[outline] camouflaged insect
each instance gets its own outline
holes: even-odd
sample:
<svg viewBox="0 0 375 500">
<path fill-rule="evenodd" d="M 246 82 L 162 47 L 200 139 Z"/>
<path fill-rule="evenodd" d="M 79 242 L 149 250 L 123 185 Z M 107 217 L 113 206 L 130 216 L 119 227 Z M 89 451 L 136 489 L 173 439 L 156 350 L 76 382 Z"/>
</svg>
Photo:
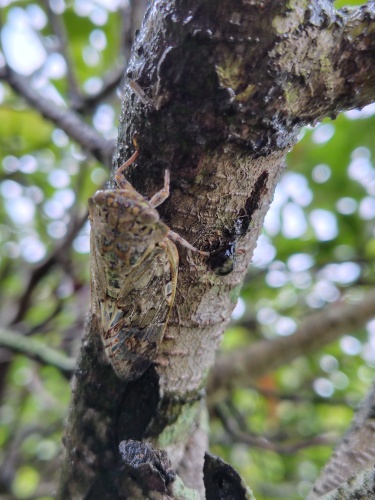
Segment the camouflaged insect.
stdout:
<svg viewBox="0 0 375 500">
<path fill-rule="evenodd" d="M 122 175 L 123 171 L 137 159 L 139 153 L 135 140 L 136 150 L 132 157 L 118 169 L 115 178 L 118 189 L 97 191 L 89 201 L 91 228 L 91 251 L 92 303 L 93 313 L 102 319 L 102 338 L 106 355 L 118 377 L 127 381 L 135 380 L 141 376 L 155 358 L 163 337 L 175 296 L 177 280 L 179 258 L 177 249 L 172 239 L 192 250 L 208 256 L 192 246 L 161 221 L 158 212 L 155 208 L 169 196 L 169 171 L 165 171 L 164 188 L 147 201 Z"/>
</svg>

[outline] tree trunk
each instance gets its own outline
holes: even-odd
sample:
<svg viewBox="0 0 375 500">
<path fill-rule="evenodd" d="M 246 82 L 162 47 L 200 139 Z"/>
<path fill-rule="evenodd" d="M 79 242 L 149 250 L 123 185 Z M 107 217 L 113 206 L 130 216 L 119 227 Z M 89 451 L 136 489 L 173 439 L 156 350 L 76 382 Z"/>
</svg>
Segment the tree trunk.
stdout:
<svg viewBox="0 0 375 500">
<path fill-rule="evenodd" d="M 300 128 L 345 109 L 364 106 L 375 98 L 372 28 L 374 24 L 374 2 L 350 11 L 335 11 L 328 0 L 308 2 L 225 0 L 210 2 L 199 0 L 155 0 L 150 5 L 135 43 L 127 74 L 114 171 L 131 155 L 133 136 L 137 137 L 140 153 L 136 166 L 130 170 L 130 181 L 143 196 L 150 197 L 162 187 L 165 168 L 171 171 L 171 192 L 167 201 L 160 206 L 161 219 L 172 229 L 198 248 L 211 253 L 208 259 L 179 247 L 180 262 L 176 298 L 158 360 L 136 382 L 122 383 L 105 360 L 100 337 L 102 329 L 99 319 L 91 313 L 76 375 L 73 399 L 64 443 L 66 449 L 58 498 L 153 498 L 167 494 L 175 498 L 184 498 L 175 485 L 182 484 L 169 471 L 170 466 L 180 476 L 184 484 L 204 497 L 205 486 L 212 488 L 212 483 L 203 477 L 204 451 L 208 448 L 204 388 L 220 340 L 234 307 L 278 180 L 283 170 L 285 155 L 295 143 Z M 147 461 L 148 472 L 130 462 L 129 449 L 153 458 Z M 153 448 L 138 448 L 134 441 L 147 441 Z M 156 450 L 167 451 L 171 465 Z M 251 493 L 243 491 L 243 498 L 250 498 Z"/>
</svg>

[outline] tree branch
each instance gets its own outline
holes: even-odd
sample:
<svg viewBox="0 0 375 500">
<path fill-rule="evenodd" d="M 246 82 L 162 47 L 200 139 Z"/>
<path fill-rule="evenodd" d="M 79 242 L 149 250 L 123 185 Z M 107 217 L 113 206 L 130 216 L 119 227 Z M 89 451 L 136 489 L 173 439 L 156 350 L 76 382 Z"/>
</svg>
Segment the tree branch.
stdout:
<svg viewBox="0 0 375 500">
<path fill-rule="evenodd" d="M 309 3 L 305 12 L 304 1 L 294 3 L 293 12 L 290 16 L 286 12 L 273 18 L 273 25 L 283 39 L 272 48 L 273 55 L 275 56 L 273 70 L 277 79 L 276 88 L 280 86 L 284 93 L 280 112 L 285 111 L 288 116 L 306 122 L 316 122 L 327 116 L 334 118 L 344 109 L 365 106 L 375 99 L 375 91 L 373 81 L 375 70 L 371 62 L 375 49 L 375 42 L 372 33 L 375 17 L 375 3 L 371 1 L 357 8 L 334 10 L 331 2 L 321 1 Z M 294 58 L 290 58 L 291 50 L 294 50 Z"/>
<path fill-rule="evenodd" d="M 309 439 L 301 440 L 295 443 L 284 444 L 273 442 L 265 436 L 260 436 L 251 434 L 240 429 L 235 419 L 223 404 L 215 405 L 215 413 L 217 414 L 225 429 L 231 437 L 231 442 L 242 443 L 254 448 L 259 448 L 272 451 L 281 454 L 292 454 L 302 449 L 313 446 L 322 445 L 332 445 L 332 440 L 326 435 L 316 436 Z"/>
<path fill-rule="evenodd" d="M 164 171 L 169 168 L 171 176 L 171 195 L 160 208 L 160 215 L 169 227 L 200 249 L 212 252 L 208 261 L 179 247 L 180 261 L 176 297 L 158 359 L 138 380 L 127 384 L 117 378 L 103 355 L 101 320 L 92 313 L 82 350 L 65 441 L 65 457 L 58 498 L 87 494 L 100 484 L 109 488 L 118 488 L 122 481 L 112 475 L 118 464 L 118 443 L 122 440 L 147 440 L 157 449 L 165 449 L 177 474 L 191 435 L 198 429 L 206 432 L 201 422 L 203 388 L 222 334 L 233 310 L 277 183 L 283 169 L 285 155 L 295 142 L 301 126 L 335 113 L 340 108 L 368 104 L 375 96 L 375 87 L 360 70 L 353 85 L 342 83 L 352 77 L 343 61 L 345 48 L 337 49 L 337 43 L 347 39 L 347 23 L 355 24 L 355 18 L 336 12 L 329 1 L 308 2 L 225 0 L 210 2 L 203 0 L 156 0 L 150 4 L 140 32 L 135 42 L 127 74 L 145 93 L 154 106 L 147 106 L 126 84 L 114 170 L 128 158 L 133 137 L 136 133 L 141 154 L 129 173 L 130 181 L 141 194 L 149 197 L 160 189 Z M 349 48 L 365 69 L 372 63 L 373 52 L 370 40 L 362 52 L 358 36 Z M 203 488 L 199 467 L 191 463 L 180 478 L 193 477 L 195 482 L 187 485 L 199 491 Z M 373 23 L 371 9 L 367 9 L 358 30 Z M 198 447 L 191 451 L 199 458 L 202 452 Z M 336 80 L 339 84 L 335 93 L 331 86 Z M 368 91 L 353 92 L 356 85 Z M 303 65 L 305 78 L 297 67 Z"/>
<path fill-rule="evenodd" d="M 68 136 L 72 138 L 86 150 L 92 154 L 97 160 L 107 166 L 110 165 L 114 147 L 113 141 L 106 140 L 76 114 L 68 109 L 62 109 L 56 106 L 53 102 L 46 99 L 36 92 L 28 79 L 16 73 L 8 66 L 3 69 L 1 77 L 8 82 L 10 86 L 28 102 L 32 108 L 36 109 L 40 114 L 66 132 Z"/>
<path fill-rule="evenodd" d="M 44 365 L 50 365 L 55 367 L 61 371 L 70 378 L 74 369 L 76 364 L 76 360 L 68 357 L 52 348 L 48 347 L 45 343 L 37 340 L 33 338 L 27 337 L 11 330 L 0 328 L 0 346 L 5 347 L 13 351 L 13 352 L 23 354 L 32 359 Z"/>
<path fill-rule="evenodd" d="M 347 332 L 361 328 L 375 315 L 375 291 L 369 291 L 362 300 L 356 303 L 346 303 L 342 302 L 331 305 L 321 312 L 315 313 L 303 320 L 296 332 L 288 336 L 267 340 L 260 341 L 247 347 L 219 356 L 211 372 L 208 387 L 210 401 L 215 401 L 216 396 L 221 399 L 234 387 L 247 386 L 266 373 L 289 363 L 299 356 L 314 352 L 337 339 Z"/>
<path fill-rule="evenodd" d="M 78 218 L 74 218 L 70 225 L 70 227 L 64 239 L 53 250 L 45 261 L 33 269 L 30 276 L 26 287 L 18 302 L 18 308 L 14 318 L 10 324 L 15 324 L 22 320 L 26 314 L 29 306 L 32 294 L 38 284 L 46 275 L 53 266 L 57 264 L 70 248 L 73 241 L 79 231 L 87 220 L 88 215 L 87 213 L 82 217 Z"/>
<path fill-rule="evenodd" d="M 65 60 L 67 71 L 67 80 L 70 97 L 73 103 L 81 101 L 82 97 L 80 89 L 75 74 L 73 62 L 70 53 L 68 42 L 67 34 L 62 15 L 56 13 L 54 9 L 52 8 L 50 0 L 44 0 L 43 3 L 46 9 L 50 25 L 58 41 L 58 50 Z"/>
</svg>

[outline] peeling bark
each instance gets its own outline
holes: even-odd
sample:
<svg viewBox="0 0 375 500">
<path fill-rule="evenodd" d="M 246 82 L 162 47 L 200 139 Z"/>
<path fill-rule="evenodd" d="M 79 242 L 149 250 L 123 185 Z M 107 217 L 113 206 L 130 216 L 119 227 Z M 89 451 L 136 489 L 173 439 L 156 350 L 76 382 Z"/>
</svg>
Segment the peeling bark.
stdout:
<svg viewBox="0 0 375 500">
<path fill-rule="evenodd" d="M 66 449 L 59 498 L 132 498 L 129 490 L 123 489 L 124 473 L 119 467 L 118 444 L 124 440 L 148 441 L 154 448 L 166 450 L 173 468 L 188 487 L 204 492 L 202 476 L 195 473 L 195 464 L 203 461 L 201 441 L 206 442 L 206 429 L 202 419 L 205 382 L 221 337 L 235 304 L 278 180 L 284 167 L 284 156 L 295 142 L 301 126 L 336 114 L 342 109 L 365 106 L 375 98 L 374 74 L 374 2 L 353 11 L 335 11 L 329 1 L 306 2 L 226 0 L 211 2 L 200 0 L 155 0 L 150 6 L 135 44 L 128 70 L 114 171 L 129 157 L 133 134 L 137 134 L 141 154 L 130 174 L 130 182 L 145 196 L 155 193 L 162 183 L 163 172 L 167 167 L 171 172 L 171 196 L 160 208 L 161 217 L 170 227 L 196 246 L 213 254 L 207 261 L 180 248 L 180 267 L 176 300 L 157 364 L 133 383 L 123 384 L 104 361 L 99 337 L 101 327 L 94 315 L 90 318 L 76 377 L 75 388 L 65 441 Z M 144 91 L 146 99 L 132 92 L 128 80 L 133 80 Z M 196 462 L 185 459 L 189 445 Z M 190 439 L 195 433 L 200 439 Z"/>
</svg>

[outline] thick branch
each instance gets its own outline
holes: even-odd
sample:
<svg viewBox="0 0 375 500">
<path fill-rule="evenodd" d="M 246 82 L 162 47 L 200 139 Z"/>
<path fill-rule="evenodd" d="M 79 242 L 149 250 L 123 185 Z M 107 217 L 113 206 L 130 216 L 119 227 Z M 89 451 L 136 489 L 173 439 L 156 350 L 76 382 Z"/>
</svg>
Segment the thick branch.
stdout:
<svg viewBox="0 0 375 500">
<path fill-rule="evenodd" d="M 281 88 L 283 93 L 280 112 L 297 121 L 314 122 L 328 116 L 335 118 L 341 110 L 364 106 L 375 99 L 375 89 L 373 83 L 375 75 L 373 61 L 375 49 L 375 42 L 373 34 L 375 19 L 375 4 L 372 0 L 359 8 L 334 10 L 330 1 L 309 2 L 305 12 L 304 1 L 294 3 L 293 11 L 276 16 L 273 20 L 273 26 L 283 39 L 273 47 L 271 57 L 275 60 L 271 70 L 277 81 L 276 88 Z"/>
<path fill-rule="evenodd" d="M 171 195 L 160 208 L 161 217 L 170 227 L 198 248 L 212 253 L 208 261 L 179 247 L 180 261 L 175 303 L 157 361 L 135 382 L 123 384 L 103 361 L 100 337 L 103 333 L 100 319 L 93 315 L 82 353 L 66 439 L 66 451 L 59 498 L 66 498 L 68 492 L 85 494 L 92 489 L 115 487 L 116 454 L 119 441 L 128 439 L 149 440 L 156 449 L 166 449 L 175 472 L 180 473 L 190 437 L 201 425 L 198 414 L 202 411 L 202 390 L 222 334 L 235 304 L 279 177 L 283 169 L 285 154 L 293 145 L 301 125 L 335 113 L 339 107 L 367 104 L 375 95 L 375 90 L 353 95 L 352 85 L 347 89 L 338 76 L 344 80 L 349 76 L 339 58 L 332 60 L 319 59 L 320 52 L 338 56 L 337 42 L 343 39 L 349 18 L 333 10 L 331 2 L 221 0 L 213 3 L 203 0 L 156 0 L 151 3 L 134 46 L 127 76 L 115 168 L 129 157 L 133 136 L 137 133 L 140 155 L 129 176 L 136 189 L 145 196 L 151 196 L 160 189 L 165 168 L 171 172 Z M 187 466 L 181 476 L 187 486 L 202 490 L 200 474 Z M 353 44 L 348 50 L 359 56 L 364 69 L 372 57 L 370 41 L 366 50 L 358 55 Z M 134 80 L 154 106 L 148 106 L 131 89 L 128 80 Z M 359 70 L 355 85 L 372 85 Z M 369 8 L 363 22 L 373 23 Z M 307 71 L 304 78 L 299 74 L 298 63 Z M 330 78 L 340 82 L 335 93 Z M 186 476 L 194 478 L 194 485 L 185 480 Z M 194 448 L 196 456 L 201 457 L 201 450 Z M 304 43 L 307 50 L 298 51 Z"/>
<path fill-rule="evenodd" d="M 266 373 L 290 362 L 297 357 L 316 351 L 335 340 L 344 334 L 362 327 L 375 315 L 375 291 L 369 291 L 362 300 L 356 303 L 344 303 L 332 304 L 322 311 L 314 314 L 305 319 L 295 333 L 285 337 L 278 337 L 274 339 L 261 341 L 247 347 L 223 355 L 218 358 L 210 375 L 208 390 L 211 399 L 222 398 L 234 387 L 247 386 Z"/>
</svg>

